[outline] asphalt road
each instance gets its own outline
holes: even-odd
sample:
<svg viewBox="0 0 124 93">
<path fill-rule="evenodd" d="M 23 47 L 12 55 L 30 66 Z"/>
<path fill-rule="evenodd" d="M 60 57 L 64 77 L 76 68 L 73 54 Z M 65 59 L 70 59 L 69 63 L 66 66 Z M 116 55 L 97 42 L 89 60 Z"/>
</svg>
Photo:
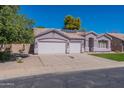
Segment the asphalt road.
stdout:
<svg viewBox="0 0 124 93">
<path fill-rule="evenodd" d="M 124 68 L 115 68 L 113 69 L 109 69 L 103 70 L 105 69 L 100 70 L 88 71 L 84 71 L 68 73 L 54 74 L 41 75 L 33 76 L 23 77 L 17 78 L 6 80 L 1 80 L 0 83 L 0 87 L 5 88 L 101 88 L 99 87 L 104 88 L 124 88 Z"/>
</svg>

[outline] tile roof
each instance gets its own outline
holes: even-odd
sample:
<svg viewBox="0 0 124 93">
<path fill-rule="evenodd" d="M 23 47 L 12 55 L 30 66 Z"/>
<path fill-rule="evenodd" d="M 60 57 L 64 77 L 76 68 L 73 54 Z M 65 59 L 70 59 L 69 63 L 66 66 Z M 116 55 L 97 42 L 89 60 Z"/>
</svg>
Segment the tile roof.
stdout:
<svg viewBox="0 0 124 93">
<path fill-rule="evenodd" d="M 101 34 L 97 35 L 97 38 L 99 38 L 103 36 L 107 37 L 111 39 L 112 39 L 109 35 L 105 34 Z"/>
<path fill-rule="evenodd" d="M 81 39 L 85 38 L 83 37 L 76 32 L 75 33 L 73 32 L 71 33 L 70 31 L 69 33 L 61 31 L 63 34 L 64 32 L 64 36 L 65 35 L 68 37 L 74 39 L 72 38 L 76 39 L 80 38 L 78 39 L 83 38 Z"/>
<path fill-rule="evenodd" d="M 85 36 L 92 33 L 96 35 L 97 37 L 97 33 L 96 33 L 92 31 L 88 32 L 77 32 L 78 35 Z"/>
<path fill-rule="evenodd" d="M 43 28 L 33 28 L 34 34 L 36 36 L 37 36 L 42 33 L 48 30 L 49 29 Z"/>
<path fill-rule="evenodd" d="M 40 35 L 48 32 L 53 31 L 57 32 L 71 39 L 81 39 L 85 38 L 80 35 L 82 33 L 83 35 L 83 33 L 82 31 L 79 35 L 79 32 L 74 32 L 76 33 L 72 32 L 68 32 L 70 33 L 65 32 L 60 29 L 56 29 L 42 28 L 34 28 L 33 31 L 34 29 L 34 34 L 35 36 L 39 36 Z"/>
<path fill-rule="evenodd" d="M 122 40 L 124 41 L 124 34 L 120 33 L 107 33 L 108 35 Z"/>
<path fill-rule="evenodd" d="M 84 36 L 88 33 L 86 32 L 77 32 L 76 34 L 82 36 Z"/>
</svg>

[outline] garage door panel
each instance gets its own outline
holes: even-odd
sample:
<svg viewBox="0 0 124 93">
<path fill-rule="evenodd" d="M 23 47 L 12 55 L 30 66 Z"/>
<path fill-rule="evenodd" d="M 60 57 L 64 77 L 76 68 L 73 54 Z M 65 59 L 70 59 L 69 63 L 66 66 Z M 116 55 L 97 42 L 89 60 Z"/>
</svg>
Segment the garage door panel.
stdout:
<svg viewBox="0 0 124 93">
<path fill-rule="evenodd" d="M 70 53 L 80 53 L 81 44 L 79 43 L 70 43 Z"/>
<path fill-rule="evenodd" d="M 40 43 L 39 43 L 38 47 L 39 45 L 38 50 L 38 54 L 48 54 L 61 53 L 65 53 L 65 43 L 44 43 L 46 42 L 42 43 L 44 42 Z"/>
</svg>

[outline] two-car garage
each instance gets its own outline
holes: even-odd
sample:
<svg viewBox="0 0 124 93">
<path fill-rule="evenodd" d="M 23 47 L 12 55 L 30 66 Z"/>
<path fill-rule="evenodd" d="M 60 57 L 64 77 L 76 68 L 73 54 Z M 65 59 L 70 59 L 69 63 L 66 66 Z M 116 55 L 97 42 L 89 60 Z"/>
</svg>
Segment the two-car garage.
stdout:
<svg viewBox="0 0 124 93">
<path fill-rule="evenodd" d="M 43 33 L 39 35 L 35 38 L 35 46 L 34 50 L 35 54 L 61 54 L 76 53 L 81 53 L 84 47 L 81 46 L 83 46 L 82 42 L 84 42 L 84 38 L 81 37 L 77 35 L 73 35 L 73 33 L 67 33 L 60 31 L 53 30 L 51 31 L 46 31 Z"/>
<path fill-rule="evenodd" d="M 38 54 L 54 54 L 59 53 L 63 54 L 70 53 L 80 53 L 84 51 L 81 51 L 81 43 L 69 43 L 69 45 L 65 43 L 61 43 L 49 42 L 39 42 L 38 45 Z"/>
</svg>

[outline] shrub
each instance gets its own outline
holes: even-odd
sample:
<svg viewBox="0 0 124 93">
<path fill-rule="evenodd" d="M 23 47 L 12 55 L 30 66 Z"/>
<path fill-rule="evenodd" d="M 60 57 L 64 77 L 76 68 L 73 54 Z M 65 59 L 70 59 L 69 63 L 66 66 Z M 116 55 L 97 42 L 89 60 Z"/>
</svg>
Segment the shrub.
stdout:
<svg viewBox="0 0 124 93">
<path fill-rule="evenodd" d="M 0 52 L 0 61 L 2 62 L 9 61 L 11 57 L 11 55 L 10 51 L 3 51 L 5 52 Z"/>
</svg>

